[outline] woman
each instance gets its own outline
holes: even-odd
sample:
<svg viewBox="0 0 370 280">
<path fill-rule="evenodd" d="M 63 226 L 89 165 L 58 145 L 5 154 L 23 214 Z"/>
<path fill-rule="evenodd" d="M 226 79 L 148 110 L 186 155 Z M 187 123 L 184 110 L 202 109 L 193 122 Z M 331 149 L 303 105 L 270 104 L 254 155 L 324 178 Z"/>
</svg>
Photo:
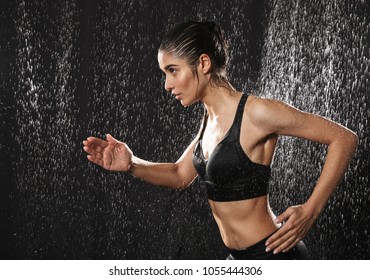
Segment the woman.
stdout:
<svg viewBox="0 0 370 280">
<path fill-rule="evenodd" d="M 230 251 L 229 259 L 307 259 L 309 255 L 302 241 L 339 183 L 354 153 L 358 141 L 355 133 L 340 125 L 319 116 L 303 112 L 282 102 L 250 96 L 236 91 L 227 79 L 228 47 L 223 32 L 215 22 L 185 22 L 174 28 L 162 41 L 158 54 L 159 67 L 166 75 L 165 87 L 184 107 L 198 101 L 203 103 L 205 110 L 205 116 L 199 133 L 177 162 L 173 163 L 152 163 L 136 157 L 125 143 L 118 141 L 108 134 L 106 140 L 90 137 L 82 143 L 90 161 L 108 170 L 129 172 L 135 176 L 155 185 L 178 189 L 185 188 L 191 184 L 198 174 L 205 180 L 210 206 L 224 242 Z M 270 166 L 279 134 L 293 136 L 328 145 L 328 151 L 323 169 L 312 194 L 304 204 L 290 207 L 276 218 L 271 210 L 268 201 L 268 187 L 270 176 Z"/>
</svg>

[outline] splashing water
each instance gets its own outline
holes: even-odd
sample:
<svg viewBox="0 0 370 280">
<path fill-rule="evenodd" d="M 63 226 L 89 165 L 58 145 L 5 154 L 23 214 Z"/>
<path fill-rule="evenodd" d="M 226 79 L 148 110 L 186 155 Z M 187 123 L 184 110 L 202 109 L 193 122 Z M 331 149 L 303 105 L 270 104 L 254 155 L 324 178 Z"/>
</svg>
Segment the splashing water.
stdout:
<svg viewBox="0 0 370 280">
<path fill-rule="evenodd" d="M 1 258 L 30 259 L 205 259 L 224 258 L 226 253 L 207 204 L 204 188 L 199 180 L 184 191 L 173 191 L 151 186 L 126 174 L 107 172 L 88 163 L 81 148 L 81 141 L 90 134 L 103 138 L 107 132 L 126 142 L 137 156 L 154 161 L 175 161 L 197 133 L 202 115 L 202 107 L 198 104 L 185 109 L 165 92 L 156 57 L 160 39 L 173 24 L 190 19 L 219 21 L 230 41 L 231 61 L 229 72 L 232 83 L 245 93 L 252 89 L 258 95 L 282 100 L 301 109 L 333 119 L 357 132 L 360 138 L 358 151 L 344 179 L 305 241 L 313 256 L 320 259 L 363 259 L 369 257 L 369 216 L 367 212 L 370 197 L 368 185 L 369 141 L 369 16 L 366 12 L 366 1 L 292 1 L 156 1 L 63 1 L 59 3 L 19 0 L 6 2 L 0 14 L 5 26 L 1 30 L 1 58 L 7 66 L 0 69 L 1 79 L 0 113 L 1 191 L 0 225 L 2 229 L 0 252 Z M 273 178 L 270 188 L 270 203 L 276 214 L 295 204 L 304 202 L 310 194 L 318 177 L 325 158 L 326 147 L 298 139 L 281 137 L 273 163 Z"/>
</svg>

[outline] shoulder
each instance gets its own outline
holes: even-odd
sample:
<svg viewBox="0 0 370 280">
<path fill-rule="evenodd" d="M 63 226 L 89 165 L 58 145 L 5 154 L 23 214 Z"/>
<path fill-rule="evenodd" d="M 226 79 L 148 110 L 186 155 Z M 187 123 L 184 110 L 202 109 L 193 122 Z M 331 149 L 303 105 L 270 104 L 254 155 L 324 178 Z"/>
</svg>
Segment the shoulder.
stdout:
<svg viewBox="0 0 370 280">
<path fill-rule="evenodd" d="M 292 118 L 292 112 L 297 110 L 295 108 L 288 104 L 282 101 L 273 99 L 259 97 L 252 95 L 248 96 L 248 101 L 244 109 L 244 114 L 246 114 L 251 123 L 257 127 L 261 129 L 267 130 L 269 132 L 275 132 L 278 127 L 285 124 L 286 120 Z"/>
<path fill-rule="evenodd" d="M 249 95 L 247 104 L 246 105 L 244 109 L 244 111 L 252 120 L 256 121 L 260 120 L 260 121 L 265 119 L 288 106 L 290 106 L 283 102 L 278 100 L 259 97 L 258 97 L 254 95 Z"/>
</svg>

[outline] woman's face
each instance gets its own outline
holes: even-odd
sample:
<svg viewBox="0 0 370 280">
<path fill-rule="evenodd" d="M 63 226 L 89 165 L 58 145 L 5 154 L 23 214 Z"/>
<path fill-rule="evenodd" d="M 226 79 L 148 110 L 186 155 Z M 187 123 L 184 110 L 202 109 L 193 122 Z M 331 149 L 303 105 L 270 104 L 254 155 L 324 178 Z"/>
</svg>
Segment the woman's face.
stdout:
<svg viewBox="0 0 370 280">
<path fill-rule="evenodd" d="M 193 74 L 192 70 L 186 60 L 178 58 L 169 53 L 158 51 L 158 60 L 160 69 L 164 72 L 166 77 L 165 82 L 165 89 L 170 92 L 174 95 L 176 99 L 180 101 L 183 106 L 186 107 L 197 101 L 199 98 L 198 96 L 200 83 L 196 76 Z"/>
</svg>

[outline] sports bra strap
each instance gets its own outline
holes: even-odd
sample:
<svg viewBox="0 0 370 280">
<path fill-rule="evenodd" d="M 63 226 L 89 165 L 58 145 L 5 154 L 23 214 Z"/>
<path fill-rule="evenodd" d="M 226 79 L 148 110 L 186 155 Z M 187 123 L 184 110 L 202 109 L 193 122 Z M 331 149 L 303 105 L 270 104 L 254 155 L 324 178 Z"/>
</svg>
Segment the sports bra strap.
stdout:
<svg viewBox="0 0 370 280">
<path fill-rule="evenodd" d="M 247 100 L 248 96 L 248 94 L 242 94 L 242 95 L 239 102 L 231 128 L 232 129 L 238 128 L 237 129 L 237 131 L 236 131 L 239 136 L 240 132 L 240 129 L 242 121 L 245 104 Z M 204 107 L 204 114 L 201 131 L 199 139 L 200 140 L 202 139 L 207 123 L 208 117 L 208 113 L 206 109 Z"/>
<path fill-rule="evenodd" d="M 202 139 L 206 126 L 208 118 L 208 114 L 206 109 L 204 107 L 204 114 L 202 123 L 200 136 L 198 140 L 198 141 Z"/>
</svg>

